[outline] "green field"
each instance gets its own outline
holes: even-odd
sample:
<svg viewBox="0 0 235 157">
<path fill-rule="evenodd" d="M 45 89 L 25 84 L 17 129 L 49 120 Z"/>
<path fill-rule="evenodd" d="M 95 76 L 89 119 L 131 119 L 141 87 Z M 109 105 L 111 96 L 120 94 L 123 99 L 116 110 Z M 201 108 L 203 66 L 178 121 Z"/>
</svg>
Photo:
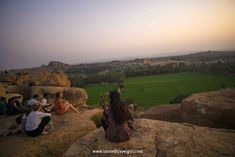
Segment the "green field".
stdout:
<svg viewBox="0 0 235 157">
<path fill-rule="evenodd" d="M 133 99 L 135 103 L 139 106 L 148 107 L 157 105 L 161 104 L 165 104 L 179 95 L 187 95 L 202 92 L 215 90 L 220 89 L 223 87 L 235 87 L 235 76 L 233 75 L 228 76 L 222 75 L 207 74 L 197 73 L 175 73 L 173 74 L 167 74 L 147 76 L 129 78 L 125 80 L 124 85 L 125 87 L 122 92 L 122 98 L 125 99 L 129 98 Z M 90 85 L 85 88 L 88 93 L 89 98 L 87 103 L 90 105 L 94 105 L 99 103 L 100 96 L 104 92 L 108 92 L 117 88 L 117 84 L 108 84 L 104 85 Z"/>
</svg>

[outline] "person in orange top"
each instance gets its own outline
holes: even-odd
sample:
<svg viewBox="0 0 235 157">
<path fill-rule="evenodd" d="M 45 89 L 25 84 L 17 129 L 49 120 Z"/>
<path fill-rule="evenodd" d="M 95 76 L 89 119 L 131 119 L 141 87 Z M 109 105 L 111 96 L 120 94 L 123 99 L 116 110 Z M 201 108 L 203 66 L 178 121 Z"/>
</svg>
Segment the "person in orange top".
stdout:
<svg viewBox="0 0 235 157">
<path fill-rule="evenodd" d="M 55 106 L 54 105 L 55 109 L 55 113 L 61 115 L 67 112 L 67 111 L 71 109 L 72 110 L 76 113 L 79 113 L 77 109 L 71 104 L 67 101 L 63 99 L 63 94 L 60 92 L 59 91 L 56 95 Z"/>
</svg>

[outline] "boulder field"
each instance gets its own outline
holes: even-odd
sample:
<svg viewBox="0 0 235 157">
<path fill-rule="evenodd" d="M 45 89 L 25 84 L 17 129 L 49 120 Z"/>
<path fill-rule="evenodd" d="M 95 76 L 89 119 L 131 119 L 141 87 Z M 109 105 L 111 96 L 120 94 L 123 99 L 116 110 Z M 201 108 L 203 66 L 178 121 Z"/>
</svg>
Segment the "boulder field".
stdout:
<svg viewBox="0 0 235 157">
<path fill-rule="evenodd" d="M 140 117 L 145 118 L 151 119 L 168 121 L 175 122 L 182 122 L 189 123 L 201 126 L 211 127 L 218 128 L 235 129 L 235 91 L 234 87 L 229 89 L 225 89 L 216 91 L 194 94 L 184 99 L 181 104 L 173 104 L 161 105 L 150 108 L 140 114 Z"/>
<path fill-rule="evenodd" d="M 181 105 L 181 115 L 184 121 L 184 122 L 191 123 L 197 125 L 211 127 L 220 128 L 235 129 L 235 88 L 230 88 L 232 89 L 227 89 L 216 91 L 194 94 L 184 99 Z"/>
</svg>

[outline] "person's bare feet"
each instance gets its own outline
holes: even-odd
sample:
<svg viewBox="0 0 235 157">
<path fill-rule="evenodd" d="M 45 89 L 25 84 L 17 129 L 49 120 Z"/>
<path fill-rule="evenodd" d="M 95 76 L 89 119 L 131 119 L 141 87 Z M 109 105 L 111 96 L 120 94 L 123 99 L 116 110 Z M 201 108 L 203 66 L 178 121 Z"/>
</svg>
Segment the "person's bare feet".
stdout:
<svg viewBox="0 0 235 157">
<path fill-rule="evenodd" d="M 47 135 L 50 134 L 46 131 L 44 131 L 43 130 L 42 135 Z"/>
</svg>

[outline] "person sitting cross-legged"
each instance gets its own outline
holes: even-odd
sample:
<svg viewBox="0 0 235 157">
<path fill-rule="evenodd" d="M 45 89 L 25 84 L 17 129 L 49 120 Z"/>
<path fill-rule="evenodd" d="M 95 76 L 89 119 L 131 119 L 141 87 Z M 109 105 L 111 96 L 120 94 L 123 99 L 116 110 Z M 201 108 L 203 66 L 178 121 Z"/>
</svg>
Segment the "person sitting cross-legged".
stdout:
<svg viewBox="0 0 235 157">
<path fill-rule="evenodd" d="M 49 123 L 52 115 L 49 113 L 44 113 L 39 111 L 41 106 L 37 103 L 36 103 L 32 105 L 32 110 L 29 114 L 26 120 L 25 129 L 25 133 L 26 131 L 27 135 L 34 137 L 38 136 L 42 134 L 48 134 L 47 129 L 48 131 L 49 125 L 48 125 Z"/>
<path fill-rule="evenodd" d="M 131 115 L 127 108 L 127 107 L 120 99 L 120 95 L 118 91 L 113 91 L 109 93 L 110 102 L 110 106 L 105 109 L 103 113 L 103 118 L 101 119 L 103 127 L 104 128 L 107 139 L 113 142 L 120 142 L 124 141 L 129 140 L 130 137 L 132 133 L 133 127 L 133 122 L 134 120 Z"/>
</svg>

